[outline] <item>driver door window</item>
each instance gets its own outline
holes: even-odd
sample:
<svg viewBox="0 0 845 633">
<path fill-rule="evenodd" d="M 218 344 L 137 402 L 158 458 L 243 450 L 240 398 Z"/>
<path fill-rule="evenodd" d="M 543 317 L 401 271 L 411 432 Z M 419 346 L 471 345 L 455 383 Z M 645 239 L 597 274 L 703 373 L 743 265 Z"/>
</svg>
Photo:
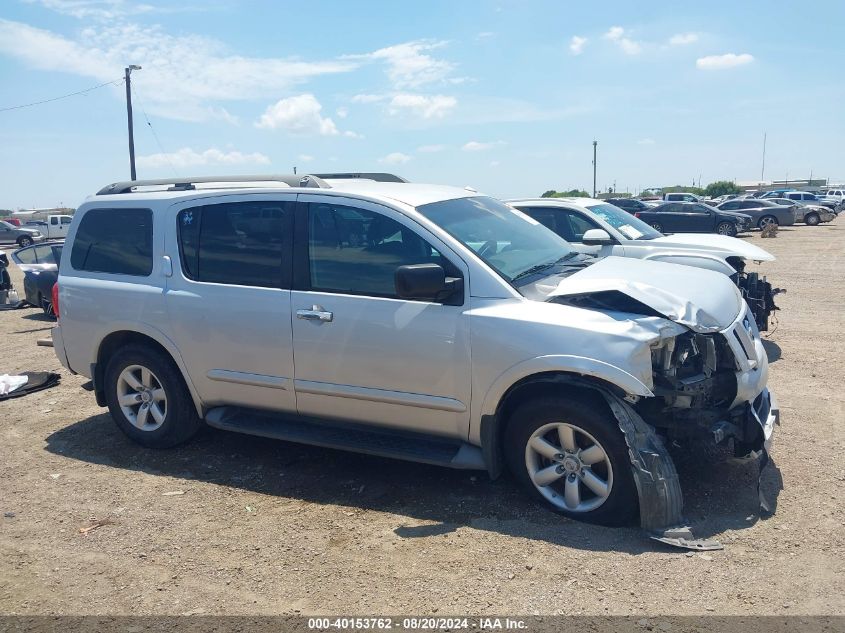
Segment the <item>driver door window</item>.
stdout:
<svg viewBox="0 0 845 633">
<path fill-rule="evenodd" d="M 562 215 L 561 220 L 565 220 L 568 235 L 564 237 L 569 241 L 579 243 L 583 242 L 583 237 L 586 231 L 593 229 L 600 228 L 597 224 L 576 213 L 566 211 Z"/>
</svg>

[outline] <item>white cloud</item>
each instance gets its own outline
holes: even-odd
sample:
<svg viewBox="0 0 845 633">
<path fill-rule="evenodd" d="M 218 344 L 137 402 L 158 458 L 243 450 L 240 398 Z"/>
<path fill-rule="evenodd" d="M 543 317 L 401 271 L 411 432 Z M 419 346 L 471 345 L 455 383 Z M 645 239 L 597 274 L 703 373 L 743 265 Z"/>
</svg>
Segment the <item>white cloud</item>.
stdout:
<svg viewBox="0 0 845 633">
<path fill-rule="evenodd" d="M 280 128 L 294 135 L 311 135 L 334 136 L 341 134 L 331 118 L 321 116 L 322 106 L 313 94 L 306 93 L 301 95 L 282 99 L 267 108 L 255 125 L 259 128 L 275 129 Z M 344 135 L 358 137 L 355 133 L 345 132 Z"/>
<path fill-rule="evenodd" d="M 386 72 L 395 89 L 415 89 L 427 84 L 444 81 L 456 66 L 450 62 L 432 57 L 429 52 L 440 48 L 446 45 L 445 41 L 425 40 L 419 40 L 382 48 L 364 55 L 348 55 L 341 58 L 352 60 L 368 60 L 383 61 L 387 67 Z"/>
<path fill-rule="evenodd" d="M 728 53 L 721 55 L 716 55 L 703 57 L 696 60 L 696 68 L 704 70 L 718 70 L 731 68 L 751 63 L 754 61 L 754 57 L 746 53 L 740 54 Z"/>
<path fill-rule="evenodd" d="M 405 111 L 409 111 L 423 119 L 442 118 L 457 105 L 457 101 L 454 97 L 442 95 L 433 95 L 429 96 L 417 94 L 400 93 L 393 96 L 390 101 L 388 108 L 390 114 L 395 115 Z"/>
<path fill-rule="evenodd" d="M 587 38 L 574 35 L 571 39 L 569 46 L 570 53 L 574 55 L 579 55 L 583 52 L 584 48 L 588 41 Z"/>
<path fill-rule="evenodd" d="M 651 138 L 644 138 L 637 141 L 638 146 L 639 145 L 653 145 L 655 144 L 655 140 Z"/>
<path fill-rule="evenodd" d="M 339 118 L 343 119 L 347 117 L 348 115 L 348 109 L 345 107 L 338 107 L 336 110 L 336 114 Z"/>
<path fill-rule="evenodd" d="M 68 73 L 91 78 L 101 82 L 120 79 L 125 65 L 131 63 L 142 64 L 143 70 L 133 73 L 133 83 L 148 113 L 175 119 L 196 121 L 219 118 L 222 109 L 215 102 L 247 100 L 275 96 L 318 76 L 351 71 L 360 65 L 352 60 L 308 61 L 293 59 L 246 57 L 234 54 L 218 41 L 195 35 L 168 35 L 161 27 L 124 23 L 104 23 L 86 27 L 73 39 L 19 22 L 0 19 L 0 54 L 15 58 L 31 68 Z M 122 91 L 115 90 L 115 95 L 122 98 Z"/>
<path fill-rule="evenodd" d="M 669 40 L 669 45 L 687 45 L 696 42 L 699 38 L 698 34 L 691 32 L 686 33 L 681 33 L 673 35 Z"/>
<path fill-rule="evenodd" d="M 461 149 L 464 151 L 472 152 L 479 151 L 486 151 L 498 146 L 502 146 L 506 144 L 504 141 L 498 140 L 500 141 L 486 142 L 470 141 L 464 144 Z"/>
<path fill-rule="evenodd" d="M 302 162 L 311 162 L 315 159 L 312 155 L 304 154 L 299 154 L 298 156 L 298 160 Z"/>
<path fill-rule="evenodd" d="M 150 13 L 171 12 L 173 9 L 156 7 L 148 4 L 138 3 L 130 3 L 125 0 L 23 0 L 29 4 L 37 4 L 61 14 L 81 19 L 113 20 L 124 16 Z"/>
<path fill-rule="evenodd" d="M 491 38 L 495 36 L 497 34 L 494 32 L 487 31 L 483 32 L 479 32 L 476 36 L 477 41 L 478 40 L 482 40 Z"/>
<path fill-rule="evenodd" d="M 396 165 L 405 164 L 413 158 L 406 154 L 399 152 L 393 152 L 377 160 L 380 163 L 390 165 Z"/>
<path fill-rule="evenodd" d="M 642 50 L 642 44 L 625 36 L 625 28 L 613 25 L 602 37 L 613 42 L 627 55 L 638 55 Z"/>
<path fill-rule="evenodd" d="M 357 94 L 352 97 L 351 101 L 354 103 L 359 103 L 363 104 L 372 103 L 383 101 L 389 97 L 387 95 L 373 94 Z"/>
<path fill-rule="evenodd" d="M 265 155 L 257 152 L 245 154 L 238 151 L 224 152 L 216 148 L 212 148 L 198 152 L 189 147 L 185 147 L 175 152 L 169 153 L 159 153 L 137 157 L 137 163 L 139 167 L 153 168 L 168 167 L 181 168 L 199 166 L 256 164 L 264 165 L 270 163 L 270 159 Z"/>
<path fill-rule="evenodd" d="M 435 153 L 443 151 L 446 149 L 446 146 L 441 144 L 436 144 L 432 145 L 424 145 L 417 148 L 417 152 L 422 153 Z"/>
</svg>

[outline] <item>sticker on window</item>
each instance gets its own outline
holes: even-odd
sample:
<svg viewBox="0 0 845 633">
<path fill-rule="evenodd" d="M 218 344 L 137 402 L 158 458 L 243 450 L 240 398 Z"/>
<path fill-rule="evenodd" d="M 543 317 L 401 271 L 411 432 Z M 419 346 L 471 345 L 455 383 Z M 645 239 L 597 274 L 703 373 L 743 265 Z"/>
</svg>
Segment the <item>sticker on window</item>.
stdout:
<svg viewBox="0 0 845 633">
<path fill-rule="evenodd" d="M 643 233 L 632 226 L 628 225 L 622 225 L 617 229 L 627 237 L 635 240 L 644 235 Z"/>
</svg>

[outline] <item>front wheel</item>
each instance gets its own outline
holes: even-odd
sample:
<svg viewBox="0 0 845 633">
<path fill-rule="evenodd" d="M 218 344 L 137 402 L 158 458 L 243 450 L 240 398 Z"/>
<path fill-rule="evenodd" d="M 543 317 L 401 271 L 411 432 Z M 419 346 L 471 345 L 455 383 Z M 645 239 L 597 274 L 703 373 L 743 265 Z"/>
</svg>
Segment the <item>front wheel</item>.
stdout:
<svg viewBox="0 0 845 633">
<path fill-rule="evenodd" d="M 135 442 L 150 448 L 167 448 L 189 441 L 202 427 L 202 422 L 197 415 L 189 392 L 181 375 L 173 362 L 158 351 L 142 345 L 129 345 L 119 351 L 110 359 L 106 368 L 104 385 L 108 407 L 112 416 L 120 430 Z"/>
<path fill-rule="evenodd" d="M 813 212 L 806 215 L 804 220 L 806 225 L 815 226 L 820 223 L 820 217 L 817 213 Z"/>
<path fill-rule="evenodd" d="M 629 525 L 637 514 L 638 498 L 624 437 L 611 413 L 603 407 L 597 407 L 585 402 L 557 397 L 532 400 L 518 408 L 510 418 L 505 434 L 505 455 L 510 471 L 532 495 L 542 500 L 550 509 L 575 519 L 606 525 Z"/>
<path fill-rule="evenodd" d="M 779 223 L 778 220 L 773 216 L 763 216 L 758 222 L 758 226 L 761 230 L 773 225 L 778 227 Z"/>
<path fill-rule="evenodd" d="M 716 227 L 716 232 L 721 235 L 731 236 L 732 237 L 737 234 L 737 229 L 735 224 L 730 222 L 722 222 Z"/>
<path fill-rule="evenodd" d="M 34 242 L 31 237 L 24 236 L 19 238 L 17 242 L 18 244 L 21 248 L 29 246 L 33 244 Z"/>
<path fill-rule="evenodd" d="M 661 233 L 663 233 L 663 229 L 662 225 L 658 222 L 651 222 L 650 225 L 652 228 Z"/>
</svg>

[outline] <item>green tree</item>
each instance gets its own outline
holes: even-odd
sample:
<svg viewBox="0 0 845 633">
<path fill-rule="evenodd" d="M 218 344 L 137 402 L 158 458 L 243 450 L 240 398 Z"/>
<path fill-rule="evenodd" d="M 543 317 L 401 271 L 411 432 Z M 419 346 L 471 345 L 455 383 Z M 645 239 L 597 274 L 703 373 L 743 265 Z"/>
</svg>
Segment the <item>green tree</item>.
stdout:
<svg viewBox="0 0 845 633">
<path fill-rule="evenodd" d="M 545 198 L 566 197 L 591 197 L 589 193 L 583 190 L 571 189 L 572 190 L 559 192 L 555 190 L 549 190 L 543 193 L 541 197 Z"/>
<path fill-rule="evenodd" d="M 738 194 L 742 192 L 742 189 L 732 182 L 722 180 L 724 181 L 718 181 L 708 184 L 704 191 L 705 195 L 712 198 L 723 195 L 730 194 Z"/>
</svg>

